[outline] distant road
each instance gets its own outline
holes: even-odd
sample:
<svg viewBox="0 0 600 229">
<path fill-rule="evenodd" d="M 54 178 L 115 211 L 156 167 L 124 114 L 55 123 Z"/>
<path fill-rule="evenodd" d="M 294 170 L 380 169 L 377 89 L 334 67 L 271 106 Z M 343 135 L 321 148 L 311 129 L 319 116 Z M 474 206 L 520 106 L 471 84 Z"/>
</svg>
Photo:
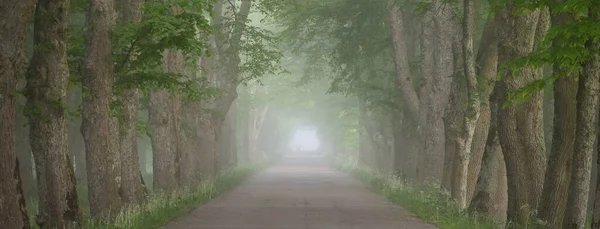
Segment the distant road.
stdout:
<svg viewBox="0 0 600 229">
<path fill-rule="evenodd" d="M 178 219 L 165 226 L 166 229 L 300 229 L 433 229 L 438 227 L 423 222 L 407 211 L 387 201 L 378 195 L 369 191 L 362 183 L 347 175 L 329 168 L 323 157 L 314 154 L 303 156 L 299 154 L 285 156 L 278 164 L 251 178 L 242 185 L 230 192 L 196 209 L 188 215 Z"/>
</svg>

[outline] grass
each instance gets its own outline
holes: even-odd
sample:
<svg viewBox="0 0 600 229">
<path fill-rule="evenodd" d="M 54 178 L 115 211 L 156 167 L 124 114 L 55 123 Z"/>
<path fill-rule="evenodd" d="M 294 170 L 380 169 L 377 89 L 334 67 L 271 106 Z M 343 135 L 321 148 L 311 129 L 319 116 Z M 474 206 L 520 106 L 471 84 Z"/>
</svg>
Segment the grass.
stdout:
<svg viewBox="0 0 600 229">
<path fill-rule="evenodd" d="M 217 197 L 221 194 L 232 189 L 240 184 L 250 176 L 265 168 L 270 160 L 263 162 L 247 166 L 242 166 L 226 170 L 214 177 L 205 180 L 196 186 L 189 188 L 168 193 L 159 193 L 151 194 L 145 202 L 139 205 L 130 207 L 125 209 L 113 219 L 109 221 L 99 221 L 90 219 L 84 214 L 84 220 L 81 229 L 147 229 L 158 228 L 166 223 L 171 221 L 176 218 L 187 214 L 195 208 Z M 30 217 L 32 228 L 38 228 L 35 224 L 35 212 L 30 211 Z M 28 203 L 34 205 L 36 203 Z"/>
<path fill-rule="evenodd" d="M 363 182 L 371 189 L 380 194 L 392 202 L 399 205 L 412 212 L 424 220 L 435 224 L 442 229 L 464 229 L 468 228 L 485 229 L 497 229 L 496 225 L 490 220 L 481 220 L 471 214 L 467 211 L 460 210 L 447 192 L 435 185 L 429 184 L 418 188 L 393 176 L 384 174 L 371 169 L 359 166 L 355 161 L 347 158 L 336 158 L 331 160 L 335 167 L 342 171 L 353 175 Z"/>
</svg>

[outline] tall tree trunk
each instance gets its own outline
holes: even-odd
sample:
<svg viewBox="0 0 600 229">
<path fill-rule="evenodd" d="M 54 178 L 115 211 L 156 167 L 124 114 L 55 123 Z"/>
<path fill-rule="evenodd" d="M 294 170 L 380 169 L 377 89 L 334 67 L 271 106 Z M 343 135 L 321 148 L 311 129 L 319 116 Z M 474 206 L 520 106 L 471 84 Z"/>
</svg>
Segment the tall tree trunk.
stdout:
<svg viewBox="0 0 600 229">
<path fill-rule="evenodd" d="M 596 187 L 594 195 L 594 199 L 592 213 L 592 229 L 600 229 L 600 146 L 597 146 L 596 151 L 596 165 L 597 169 L 596 172 Z M 600 132 L 598 133 L 597 134 L 597 143 L 600 144 Z"/>
<path fill-rule="evenodd" d="M 577 87 L 577 83 L 574 75 L 565 75 L 565 71 L 560 68 L 559 64 L 555 64 L 554 69 L 555 74 L 563 72 L 563 76 L 557 79 L 554 83 L 554 114 L 552 142 L 544 184 L 538 212 L 538 217 L 542 220 L 546 221 L 546 225 L 550 228 L 560 228 L 563 222 L 563 218 L 567 202 L 568 190 L 570 183 L 572 167 L 572 159 L 574 151 L 575 131 L 577 112 L 576 101 Z M 553 26 L 558 26 L 567 23 L 572 19 L 572 15 L 563 13 L 552 16 Z M 558 45 L 560 41 L 556 40 L 554 45 Z"/>
<path fill-rule="evenodd" d="M 149 118 L 149 134 L 152 141 L 153 154 L 154 182 L 153 186 L 155 190 L 170 191 L 176 188 L 178 171 L 177 166 L 178 155 L 177 154 L 178 148 L 177 144 L 178 140 L 177 120 L 178 116 L 177 108 L 175 104 L 178 97 L 170 95 L 165 89 L 150 94 Z M 175 50 L 169 50 L 165 52 L 163 59 L 163 68 L 165 72 L 178 73 L 183 73 L 183 58 L 180 52 Z"/>
<path fill-rule="evenodd" d="M 598 119 L 597 120 L 600 94 L 600 42 L 589 41 L 588 48 L 593 51 L 592 58 L 584 66 L 583 72 L 579 78 L 579 86 L 577 94 L 577 112 L 576 125 L 575 150 L 573 157 L 573 168 L 565 218 L 564 227 L 580 229 L 587 228 L 586 221 L 592 166 L 592 151 L 594 150 Z M 591 11 L 595 20 L 598 20 L 600 12 L 600 6 L 596 9 Z"/>
<path fill-rule="evenodd" d="M 568 188 L 570 183 L 572 166 L 572 158 L 574 147 L 576 116 L 577 118 L 576 107 L 577 82 L 573 76 L 564 76 L 554 81 L 554 118 L 552 144 L 544 183 L 544 187 L 541 198 L 538 216 L 540 219 L 546 221 L 548 227 L 553 228 L 559 228 L 562 224 L 563 218 L 565 211 L 568 193 Z"/>
<path fill-rule="evenodd" d="M 414 87 L 412 80 L 412 75 L 410 70 L 404 25 L 402 13 L 398 6 L 392 3 L 388 13 L 390 24 L 394 50 L 394 59 L 396 71 L 396 76 L 400 90 L 403 96 L 404 102 L 407 106 L 412 118 L 419 117 L 419 99 Z"/>
<path fill-rule="evenodd" d="M 489 135 L 488 133 L 481 167 L 470 207 L 484 218 L 491 219 L 501 228 L 504 228 L 506 221 L 507 197 L 507 187 L 505 163 L 503 157 L 498 135 L 498 127 L 497 112 L 498 110 L 497 95 L 492 95 L 489 101 L 490 115 Z"/>
<path fill-rule="evenodd" d="M 119 118 L 119 133 L 120 139 L 119 143 L 120 165 L 121 168 L 120 173 L 121 179 L 120 192 L 122 200 L 126 204 L 135 204 L 139 203 L 143 200 L 145 187 L 142 184 L 142 180 L 140 172 L 140 168 L 138 150 L 138 122 L 139 96 L 139 90 L 135 88 L 128 88 L 123 91 L 120 99 L 120 103 L 122 114 Z M 120 19 L 129 23 L 137 23 L 141 22 L 143 13 L 142 14 L 143 0 L 128 0 L 122 2 Z M 138 54 L 133 54 L 129 58 L 135 59 Z"/>
<path fill-rule="evenodd" d="M 508 195 L 509 199 L 508 212 L 508 218 L 513 222 L 524 225 L 530 221 L 530 216 L 537 208 L 541 194 L 546 164 L 546 159 L 542 120 L 542 92 L 534 92 L 528 100 L 518 104 L 510 104 L 498 111 L 498 133 L 506 165 L 508 184 Z M 499 36 L 499 67 L 511 60 L 528 55 L 533 50 L 537 38 L 542 37 L 547 29 L 547 10 L 538 10 L 523 14 L 513 14 L 515 3 L 509 2 L 504 12 L 499 14 L 502 25 Z M 497 102 L 502 105 L 509 97 L 509 92 L 517 89 L 542 77 L 540 69 L 523 68 L 519 76 L 515 77 L 510 69 L 502 72 L 502 78 L 498 83 L 499 97 Z"/>
<path fill-rule="evenodd" d="M 469 162 L 471 155 L 471 149 L 473 138 L 480 112 L 481 102 L 480 103 L 478 81 L 476 72 L 474 50 L 473 50 L 476 27 L 475 17 L 476 13 L 474 1 L 468 0 L 464 0 L 464 13 L 462 49 L 464 56 L 464 66 L 466 78 L 467 100 L 467 107 L 465 111 L 465 115 L 458 132 L 458 140 L 456 146 L 456 153 L 458 157 L 458 163 L 453 166 L 456 175 L 452 187 L 452 196 L 457 200 L 459 208 L 463 209 L 467 207 L 467 190 Z"/>
<path fill-rule="evenodd" d="M 453 70 L 452 47 L 454 24 L 451 17 L 451 7 L 444 2 L 436 0 L 424 16 L 422 22 L 421 47 L 421 76 L 420 101 L 419 108 L 421 113 L 418 119 L 421 138 L 423 142 L 419 151 L 420 158 L 418 171 L 419 183 L 427 180 L 441 182 L 443 171 L 445 138 L 443 118 L 444 110 L 447 105 L 452 81 Z"/>
<path fill-rule="evenodd" d="M 449 101 L 445 109 L 443 120 L 444 122 L 445 145 L 444 164 L 444 172 L 441 183 L 443 188 L 451 192 L 453 180 L 456 174 L 453 174 L 454 170 L 454 165 L 459 163 L 456 151 L 459 138 L 459 130 L 462 125 L 462 119 L 464 118 L 467 99 L 466 86 L 466 80 L 464 76 L 464 71 L 463 54 L 461 42 L 462 35 L 456 37 L 453 47 L 455 59 L 455 68 Z"/>
<path fill-rule="evenodd" d="M 484 29 L 476 60 L 477 64 L 477 72 L 481 80 L 480 84 L 484 85 L 483 95 L 482 98 L 487 98 L 487 101 L 482 101 L 481 114 L 474 135 L 473 139 L 471 159 L 469 165 L 469 171 L 467 200 L 471 200 L 471 207 L 485 218 L 493 219 L 500 228 L 503 228 L 506 222 L 507 197 L 506 170 L 498 137 L 497 126 L 497 116 L 498 106 L 495 95 L 492 95 L 496 80 L 498 61 L 498 40 L 496 32 L 498 27 L 496 17 L 490 14 L 487 19 Z"/>
<path fill-rule="evenodd" d="M 399 88 L 403 98 L 403 103 L 407 105 L 407 110 L 402 116 L 403 121 L 396 124 L 402 131 L 396 131 L 398 136 L 395 138 L 402 147 L 394 147 L 397 151 L 395 157 L 399 160 L 403 158 L 403 165 L 396 165 L 402 167 L 402 172 L 406 177 L 417 180 L 420 174 L 418 170 L 419 163 L 405 163 L 409 161 L 418 162 L 420 157 L 418 153 L 421 141 L 420 132 L 418 126 L 413 131 L 409 123 L 418 123 L 420 114 L 420 101 L 412 79 L 412 74 L 410 70 L 409 59 L 410 53 L 408 48 L 412 46 L 405 43 L 407 39 L 402 12 L 396 4 L 390 3 L 388 15 L 394 50 L 394 60 L 396 72 L 396 83 Z M 363 151 L 367 150 L 367 143 L 361 132 L 361 150 L 359 150 L 359 155 L 364 155 Z M 432 58 L 429 52 L 425 52 L 424 59 Z M 422 74 L 427 74 L 431 68 L 423 67 L 427 71 Z M 424 43 L 428 44 L 429 40 L 424 40 Z M 424 65 L 431 62 L 424 61 Z M 425 17 L 430 19 L 430 14 Z M 361 119 L 361 123 L 367 120 Z M 361 131 L 363 125 L 361 124 Z M 425 47 L 430 48 L 430 46 Z"/>
<path fill-rule="evenodd" d="M 200 143 L 202 140 L 199 136 L 199 122 L 198 113 L 201 112 L 201 102 L 194 101 L 182 105 L 182 122 L 181 129 L 182 133 L 181 138 L 182 148 L 179 166 L 180 176 L 180 184 L 185 187 L 189 187 L 195 183 L 200 165 L 200 153 L 205 150 Z"/>
<path fill-rule="evenodd" d="M 26 109 L 30 122 L 30 139 L 32 150 L 36 160 L 36 169 L 41 175 L 38 180 L 38 186 L 42 188 L 39 193 L 41 203 L 37 222 L 40 228 L 59 228 L 72 227 L 80 221 L 80 213 L 76 188 L 76 181 L 68 145 L 67 113 L 66 108 L 56 104 L 68 104 L 67 96 L 69 72 L 69 68 L 67 64 L 67 38 L 66 33 L 69 17 L 69 0 L 39 0 L 36 7 L 34 36 L 36 48 L 27 76 L 26 95 L 28 99 Z M 55 20 L 47 20 L 46 15 L 55 15 Z"/>
<path fill-rule="evenodd" d="M 111 151 L 109 122 L 110 116 L 110 104 L 114 79 L 114 66 L 109 57 L 112 53 L 112 33 L 116 18 L 115 14 L 114 1 L 110 0 L 91 0 L 86 23 L 87 30 L 86 49 L 82 73 L 82 82 L 88 93 L 83 97 L 82 133 L 85 141 L 89 198 L 90 206 L 90 213 L 94 218 L 107 219 L 121 209 L 121 203 L 118 193 L 118 186 L 116 178 L 119 172 L 115 170 L 115 166 L 118 161 L 118 155 Z"/>
<path fill-rule="evenodd" d="M 34 1 L 30 0 L 9 0 L 0 2 L 0 13 L 2 20 L 0 24 L 0 39 L 2 43 L 0 46 L 0 159 L 0 197 L 0 225 L 7 228 L 24 229 L 29 227 L 29 222 L 26 210 L 25 203 L 19 171 L 19 162 L 16 155 L 15 143 L 16 103 L 16 97 L 15 92 L 20 75 L 25 63 L 25 41 L 31 18 L 33 13 Z"/>
<path fill-rule="evenodd" d="M 491 104 L 494 100 L 489 100 L 495 85 L 496 77 L 498 72 L 497 68 L 498 64 L 498 38 L 496 32 L 498 27 L 496 17 L 490 14 L 487 19 L 479 47 L 476 59 L 476 71 L 481 80 L 480 84 L 483 86 L 484 90 L 481 112 L 473 138 L 471 159 L 469 164 L 468 193 L 468 200 L 471 200 L 472 198 L 482 165 L 482 160 L 486 146 L 491 123 Z"/>
</svg>

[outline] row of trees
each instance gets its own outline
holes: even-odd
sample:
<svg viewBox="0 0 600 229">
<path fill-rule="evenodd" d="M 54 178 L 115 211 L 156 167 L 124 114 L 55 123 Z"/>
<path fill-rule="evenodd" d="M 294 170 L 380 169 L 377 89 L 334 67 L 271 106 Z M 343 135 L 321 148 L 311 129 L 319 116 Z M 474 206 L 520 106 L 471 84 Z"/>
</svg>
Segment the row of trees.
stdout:
<svg viewBox="0 0 600 229">
<path fill-rule="evenodd" d="M 597 155 L 598 97 L 600 89 L 598 26 L 600 4 L 593 1 L 525 1 L 513 0 L 483 1 L 474 0 L 450 1 L 372 1 L 350 0 L 315 1 L 265 1 L 262 6 L 284 29 L 282 35 L 296 53 L 307 56 L 315 71 L 308 71 L 305 77 L 316 78 L 324 65 L 334 71 L 330 92 L 341 93 L 358 98 L 360 136 L 359 159 L 361 163 L 404 178 L 419 185 L 434 182 L 450 192 L 460 208 L 473 210 L 483 217 L 493 219 L 501 226 L 507 224 L 507 219 L 515 225 L 526 225 L 540 221 L 548 228 L 585 228 L 589 226 L 586 220 L 592 201 L 600 199 L 589 192 L 594 189 L 592 156 Z M 600 220 L 594 213 L 594 227 L 598 227 Z M 344 145 L 339 140 L 331 144 Z"/>
<path fill-rule="evenodd" d="M 39 208 L 35 221 L 41 228 L 63 228 L 78 225 L 86 208 L 79 203 L 88 203 L 91 217 L 102 220 L 109 219 L 126 207 L 144 202 L 149 191 L 143 179 L 146 168 L 146 150 L 138 149 L 140 136 L 148 135 L 151 143 L 152 169 L 152 187 L 155 192 L 169 192 L 197 184 L 202 178 L 237 164 L 237 150 L 235 133 L 237 86 L 244 82 L 277 70 L 281 55 L 276 49 L 276 40 L 269 31 L 248 23 L 251 9 L 258 9 L 254 1 L 200 1 L 182 0 L 160 1 L 124 0 L 13 0 L 0 2 L 0 40 L 0 134 L 0 224 L 7 228 L 30 228 L 25 201 L 31 196 L 23 194 L 22 182 L 36 189 Z M 27 100 L 23 108 L 19 108 L 21 95 Z"/>
</svg>

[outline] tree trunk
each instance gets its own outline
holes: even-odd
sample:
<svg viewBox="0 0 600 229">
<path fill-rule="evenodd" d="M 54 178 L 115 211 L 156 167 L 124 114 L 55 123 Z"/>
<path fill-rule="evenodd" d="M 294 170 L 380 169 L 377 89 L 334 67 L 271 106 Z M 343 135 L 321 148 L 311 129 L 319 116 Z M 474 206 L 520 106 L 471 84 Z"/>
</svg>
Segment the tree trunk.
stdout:
<svg viewBox="0 0 600 229">
<path fill-rule="evenodd" d="M 69 68 L 67 64 L 67 38 L 66 33 L 69 17 L 69 0 L 39 0 L 36 7 L 34 40 L 36 47 L 27 76 L 26 95 L 28 99 L 26 109 L 30 122 L 30 139 L 32 150 L 36 160 L 36 169 L 40 175 L 38 182 L 39 191 L 40 207 L 37 222 L 40 228 L 62 228 L 75 226 L 80 220 L 80 215 L 75 177 L 68 146 L 68 129 L 66 117 L 67 113 L 66 108 L 56 104 L 68 104 L 67 95 L 68 86 Z M 49 14 L 55 15 L 55 20 L 48 20 L 44 18 Z"/>
<path fill-rule="evenodd" d="M 597 121 L 600 92 L 600 53 L 600 43 L 596 42 L 590 41 L 588 45 L 589 49 L 593 51 L 592 58 L 584 66 L 583 72 L 579 78 L 579 86 L 577 94 L 577 109 L 575 147 L 575 152 L 573 156 L 573 167 L 565 220 L 563 227 L 580 229 L 587 228 L 586 221 L 592 166 L 592 151 L 594 150 L 597 127 Z M 591 11 L 591 14 L 600 13 Z"/>
<path fill-rule="evenodd" d="M 181 108 L 181 95 L 176 90 L 171 96 L 171 102 L 172 100 L 171 109 L 173 121 L 172 136 L 173 136 L 172 141 L 173 151 L 174 153 L 175 179 L 179 182 L 176 184 L 181 185 L 181 174 L 180 165 L 182 153 L 182 137 L 183 133 L 181 127 L 181 115 L 182 117 Z M 184 73 L 183 62 L 183 57 L 181 51 L 176 51 L 174 59 L 176 61 L 173 66 L 175 66 L 174 72 L 180 73 Z"/>
<path fill-rule="evenodd" d="M 198 170 L 200 165 L 200 152 L 204 151 L 200 143 L 202 140 L 198 134 L 199 122 L 198 113 L 201 112 L 201 102 L 193 101 L 187 104 L 183 104 L 182 109 L 182 123 L 181 127 L 182 135 L 182 151 L 179 165 L 180 177 L 180 184 L 184 187 L 189 187 L 196 183 L 197 174 L 199 174 Z"/>
<path fill-rule="evenodd" d="M 25 40 L 33 11 L 34 1 L 30 0 L 8 0 L 0 2 L 0 14 L 2 18 L 2 23 L 0 23 L 0 39 L 2 43 L 0 46 L 0 159 L 0 197 L 0 225 L 7 228 L 22 229 L 29 228 L 29 224 L 19 171 L 19 162 L 17 158 L 15 146 L 16 100 L 15 92 L 20 75 L 25 63 Z"/>
<path fill-rule="evenodd" d="M 553 228 L 559 228 L 562 224 L 563 218 L 565 211 L 568 193 L 568 188 L 570 183 L 572 166 L 572 157 L 574 148 L 575 132 L 575 127 L 577 114 L 576 105 L 577 82 L 573 76 L 564 76 L 554 81 L 554 118 L 552 144 L 544 184 L 544 188 L 542 193 L 538 216 L 542 220 L 546 221 L 548 227 Z"/>
<path fill-rule="evenodd" d="M 479 172 L 471 207 L 473 209 L 484 218 L 491 219 L 501 228 L 504 228 L 506 221 L 507 197 L 506 170 L 498 135 L 498 122 L 497 117 L 498 105 L 496 95 L 492 95 L 490 99 L 490 115 L 489 135 L 488 133 L 480 172 Z"/>
<path fill-rule="evenodd" d="M 419 154 L 424 156 L 419 161 L 420 181 L 433 181 L 440 182 L 443 174 L 444 152 L 445 140 L 443 119 L 444 111 L 448 102 L 452 80 L 452 76 L 454 73 L 453 67 L 452 44 L 454 33 L 454 24 L 451 15 L 451 5 L 440 0 L 435 0 L 431 8 L 423 20 L 422 47 L 421 72 L 422 72 L 420 96 L 420 103 L 419 107 L 421 112 L 419 124 L 422 135 L 423 143 L 422 148 Z"/>
<path fill-rule="evenodd" d="M 178 121 L 178 96 L 171 95 L 165 90 L 150 93 L 149 120 L 149 134 L 152 140 L 154 173 L 154 184 L 153 186 L 155 190 L 170 191 L 176 188 L 177 184 L 177 175 L 179 174 L 177 166 L 178 156 L 178 144 L 179 140 Z M 183 58 L 180 51 L 173 50 L 169 50 L 165 52 L 163 60 L 163 68 L 165 72 L 178 73 L 183 73 Z"/>
<path fill-rule="evenodd" d="M 259 161 L 263 157 L 262 152 L 259 152 L 258 145 L 261 135 L 262 130 L 264 126 L 264 121 L 266 117 L 269 106 L 264 106 L 266 107 L 252 109 L 250 112 L 249 133 L 249 149 L 250 161 L 253 162 Z"/>
<path fill-rule="evenodd" d="M 565 75 L 563 71 L 558 64 L 555 64 L 554 69 L 555 74 L 563 72 L 563 75 L 554 82 L 554 114 L 552 143 L 545 178 L 538 215 L 540 219 L 545 221 L 548 228 L 559 228 L 562 226 L 567 200 L 565 197 L 569 195 L 568 188 L 570 184 L 572 165 L 572 159 L 574 151 L 575 131 L 577 112 L 576 103 L 577 83 L 574 75 Z M 572 16 L 564 14 L 552 15 L 553 26 L 556 26 L 567 23 L 571 20 Z M 554 45 L 558 45 L 560 41 L 556 40 Z"/>
<path fill-rule="evenodd" d="M 509 104 L 498 112 L 498 133 L 506 165 L 508 184 L 508 219 L 516 223 L 524 225 L 530 221 L 530 216 L 537 208 L 542 189 L 546 164 L 546 160 L 542 119 L 542 92 L 534 92 L 528 100 L 518 104 Z M 504 12 L 499 14 L 502 25 L 499 36 L 499 67 L 511 60 L 528 55 L 534 48 L 536 38 L 542 37 L 545 32 L 546 17 L 540 17 L 540 10 L 522 14 L 513 14 L 515 3 L 509 2 Z M 541 78 L 541 71 L 538 69 L 524 68 L 519 76 L 515 77 L 510 69 L 502 72 L 502 79 L 498 82 L 499 98 L 498 103 L 503 104 L 508 98 L 510 92 Z"/>
<path fill-rule="evenodd" d="M 597 146 L 596 151 L 596 168 L 597 166 L 596 175 L 596 187 L 594 197 L 593 207 L 592 214 L 592 229 L 600 229 L 600 146 Z M 597 134 L 597 143 L 600 144 L 600 132 L 598 133 Z"/>
<path fill-rule="evenodd" d="M 389 18 L 394 49 L 394 59 L 396 71 L 396 76 L 405 104 L 407 104 L 408 110 L 411 114 L 413 118 L 419 117 L 419 99 L 414 87 L 412 80 L 412 75 L 410 69 L 406 41 L 402 12 L 397 5 L 393 4 L 389 8 L 388 14 Z"/>
<path fill-rule="evenodd" d="M 94 218 L 107 219 L 121 209 L 121 204 L 118 193 L 118 187 L 116 179 L 119 171 L 115 171 L 115 165 L 118 160 L 118 155 L 111 151 L 109 122 L 110 116 L 110 104 L 114 79 L 114 66 L 109 57 L 112 53 L 112 33 L 115 22 L 115 15 L 114 0 L 91 0 L 86 23 L 87 30 L 86 51 L 82 73 L 82 83 L 88 91 L 83 100 L 82 133 L 85 141 L 90 212 Z"/>
<path fill-rule="evenodd" d="M 144 188 L 141 177 L 138 150 L 138 123 L 139 95 L 138 89 L 134 88 L 127 88 L 121 93 L 120 103 L 122 114 L 119 118 L 119 140 L 120 168 L 121 166 L 120 174 L 121 178 L 120 193 L 122 199 L 125 204 L 139 204 L 144 198 Z M 142 19 L 142 14 L 143 0 L 128 0 L 121 2 L 121 11 L 120 20 L 131 23 L 139 23 Z M 134 59 L 138 56 L 135 53 L 128 57 Z"/>
<path fill-rule="evenodd" d="M 479 47 L 476 59 L 476 70 L 481 79 L 480 85 L 484 88 L 483 100 L 481 106 L 481 112 L 473 138 L 471 159 L 469 165 L 468 192 L 468 200 L 471 200 L 472 198 L 482 165 L 482 159 L 485 150 L 491 123 L 491 104 L 493 101 L 489 100 L 495 85 L 496 77 L 498 72 L 497 68 L 498 64 L 498 38 L 496 32 L 497 28 L 497 21 L 495 17 L 490 14 L 487 19 Z"/>
<path fill-rule="evenodd" d="M 396 4 L 391 3 L 388 14 L 389 18 L 394 50 L 394 60 L 396 72 L 396 83 L 400 90 L 403 96 L 403 102 L 408 105 L 407 112 L 402 114 L 402 119 L 396 124 L 402 131 L 396 131 L 397 144 L 401 145 L 396 148 L 395 159 L 403 161 L 395 163 L 397 167 L 401 167 L 403 175 L 414 180 L 418 180 L 419 173 L 418 168 L 419 154 L 420 144 L 421 142 L 418 124 L 414 131 L 408 123 L 418 123 L 420 115 L 420 103 L 415 86 L 412 80 L 412 74 L 410 70 L 409 59 L 411 45 L 407 46 L 404 22 L 402 12 Z M 368 149 L 366 139 L 361 132 L 361 143 L 359 153 L 362 162 L 366 162 L 368 152 L 364 152 Z M 432 54 L 425 49 L 423 58 L 430 61 L 430 62 L 424 61 L 423 64 L 424 74 L 429 76 L 430 71 L 434 66 L 427 66 L 432 61 Z M 431 45 L 427 46 L 431 42 L 428 37 L 432 34 L 428 33 L 423 36 L 428 39 L 423 40 L 425 47 L 431 48 Z M 426 14 L 426 19 L 431 20 L 431 14 Z M 430 27 L 424 27 L 424 32 L 429 32 Z M 367 120 L 361 119 L 361 131 L 363 124 Z M 361 112 L 365 109 L 361 107 Z"/>
<path fill-rule="evenodd" d="M 456 151 L 458 142 L 458 131 L 461 126 L 461 121 L 464 117 L 465 105 L 467 101 L 466 86 L 466 81 L 464 75 L 462 64 L 462 53 L 460 42 L 457 42 L 455 49 L 455 56 L 456 62 L 455 75 L 452 83 L 450 96 L 443 119 L 444 123 L 445 144 L 444 165 L 444 173 L 441 184 L 443 188 L 449 191 L 452 191 L 452 186 L 453 180 L 456 174 L 453 174 L 455 164 L 458 164 Z"/>
<path fill-rule="evenodd" d="M 468 173 L 472 142 L 477 123 L 480 113 L 481 102 L 479 96 L 479 90 L 475 64 L 475 59 L 473 46 L 476 28 L 475 19 L 476 11 L 474 2 L 469 0 L 464 0 L 464 15 L 462 49 L 464 56 L 463 62 L 466 78 L 467 100 L 467 107 L 465 111 L 465 115 L 458 132 L 458 137 L 455 154 L 457 154 L 459 163 L 453 166 L 456 175 L 452 187 L 452 196 L 457 200 L 459 208 L 466 209 L 468 200 L 467 197 Z"/>
<path fill-rule="evenodd" d="M 149 120 L 148 136 L 149 135 L 152 143 L 153 157 L 153 186 L 154 190 L 169 191 L 176 187 L 175 170 L 175 157 L 174 146 L 172 146 L 173 130 L 173 123 L 172 114 L 169 108 L 171 102 L 169 94 L 166 90 L 162 90 L 150 93 Z"/>
</svg>

